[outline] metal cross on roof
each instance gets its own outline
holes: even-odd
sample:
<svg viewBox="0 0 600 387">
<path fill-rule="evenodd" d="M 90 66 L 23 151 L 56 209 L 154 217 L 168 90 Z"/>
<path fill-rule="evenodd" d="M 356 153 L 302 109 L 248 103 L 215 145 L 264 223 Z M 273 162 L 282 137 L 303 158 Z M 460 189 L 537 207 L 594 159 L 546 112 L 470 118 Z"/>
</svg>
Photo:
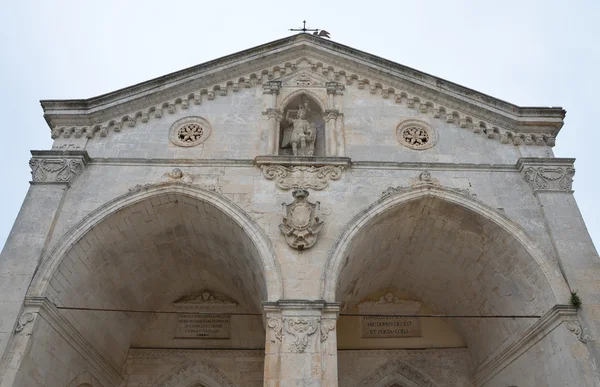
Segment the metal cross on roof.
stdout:
<svg viewBox="0 0 600 387">
<path fill-rule="evenodd" d="M 313 32 L 313 36 L 314 35 L 322 37 L 330 38 L 329 34 L 327 31 L 323 30 L 306 28 L 306 22 L 304 19 L 303 23 L 303 27 L 302 28 L 294 29 L 290 29 L 290 31 L 300 31 L 303 33 L 309 32 Z"/>
</svg>

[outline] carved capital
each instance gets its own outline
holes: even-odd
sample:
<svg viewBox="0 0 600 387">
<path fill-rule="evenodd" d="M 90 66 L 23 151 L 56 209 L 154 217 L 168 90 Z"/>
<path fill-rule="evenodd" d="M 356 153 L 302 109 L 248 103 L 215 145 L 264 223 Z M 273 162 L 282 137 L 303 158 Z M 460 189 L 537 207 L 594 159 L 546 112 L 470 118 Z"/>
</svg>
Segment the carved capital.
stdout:
<svg viewBox="0 0 600 387">
<path fill-rule="evenodd" d="M 274 332 L 276 338 L 281 342 L 282 340 L 282 335 L 283 323 L 281 319 L 276 317 L 273 317 L 268 319 L 268 327 L 272 329 Z"/>
<path fill-rule="evenodd" d="M 34 314 L 30 312 L 25 312 L 27 313 L 22 313 L 17 322 L 17 325 L 15 329 L 15 333 L 21 332 L 28 323 L 33 321 L 35 316 L 34 315 Z"/>
<path fill-rule="evenodd" d="M 320 330 L 321 338 L 320 337 L 321 342 L 325 342 L 328 339 L 330 332 L 334 330 L 336 326 L 336 320 L 334 319 L 322 319 L 321 322 Z"/>
<path fill-rule="evenodd" d="M 279 81 L 269 81 L 263 84 L 263 94 L 278 94 L 281 87 L 281 82 Z"/>
<path fill-rule="evenodd" d="M 305 352 L 309 342 L 309 338 L 316 332 L 319 326 L 320 319 L 316 317 L 284 317 L 284 328 L 286 333 L 285 337 L 291 352 L 300 353 Z"/>
<path fill-rule="evenodd" d="M 308 189 L 321 190 L 327 187 L 329 180 L 336 180 L 340 179 L 344 166 L 331 166 L 333 165 L 319 167 L 311 166 L 290 166 L 288 167 L 280 165 L 263 165 L 261 169 L 265 177 L 270 180 L 275 180 L 278 187 L 285 190 L 292 189 Z"/>
<path fill-rule="evenodd" d="M 273 119 L 277 121 L 278 122 L 282 121 L 283 117 L 283 115 L 281 111 L 277 109 L 273 108 L 267 108 L 264 112 L 263 110 L 263 115 L 266 115 L 268 119 Z"/>
<path fill-rule="evenodd" d="M 329 122 L 331 120 L 336 120 L 341 114 L 338 109 L 335 109 L 331 110 L 326 110 L 323 114 L 323 118 L 325 122 Z"/>
<path fill-rule="evenodd" d="M 572 159 L 528 159 L 520 159 L 518 164 L 520 168 L 523 179 L 528 182 L 535 192 L 542 191 L 554 191 L 571 192 L 573 179 L 575 172 Z"/>
<path fill-rule="evenodd" d="M 32 151 L 32 157 L 29 162 L 31 169 L 32 179 L 31 184 L 52 183 L 62 183 L 69 184 L 83 171 L 89 159 L 86 151 Z"/>
</svg>

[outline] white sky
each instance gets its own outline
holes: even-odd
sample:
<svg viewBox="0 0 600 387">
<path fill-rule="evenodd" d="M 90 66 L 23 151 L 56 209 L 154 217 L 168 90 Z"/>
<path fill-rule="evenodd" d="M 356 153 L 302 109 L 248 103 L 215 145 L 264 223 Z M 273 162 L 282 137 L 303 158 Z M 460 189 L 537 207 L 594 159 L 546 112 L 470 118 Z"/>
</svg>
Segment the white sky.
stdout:
<svg viewBox="0 0 600 387">
<path fill-rule="evenodd" d="M 3 181 L 0 200 L 0 247 L 4 244 L 29 186 L 29 149 L 50 149 L 52 141 L 38 101 L 42 99 L 71 99 L 92 97 L 287 36 L 306 19 L 310 27 L 326 29 L 335 41 L 417 69 L 521 106 L 563 106 L 568 112 L 554 150 L 556 157 L 576 157 L 575 195 L 595 244 L 600 244 L 600 223 L 597 197 L 599 193 L 600 132 L 596 119 L 598 101 L 593 93 L 600 90 L 600 1 L 505 1 L 350 1 L 121 1 L 0 0 L 0 116 L 3 122 L 0 155 Z"/>
</svg>

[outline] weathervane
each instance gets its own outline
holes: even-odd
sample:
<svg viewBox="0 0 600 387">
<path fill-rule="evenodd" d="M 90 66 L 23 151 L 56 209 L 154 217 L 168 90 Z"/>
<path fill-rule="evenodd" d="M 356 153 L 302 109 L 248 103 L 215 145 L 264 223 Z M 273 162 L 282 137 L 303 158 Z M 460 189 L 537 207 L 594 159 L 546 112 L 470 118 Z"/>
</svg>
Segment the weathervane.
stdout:
<svg viewBox="0 0 600 387">
<path fill-rule="evenodd" d="M 304 19 L 303 24 L 303 28 L 295 29 L 290 29 L 290 31 L 302 31 L 302 33 L 311 32 L 313 32 L 313 36 L 314 35 L 322 37 L 330 38 L 329 34 L 327 31 L 323 30 L 306 28 L 306 22 Z"/>
</svg>

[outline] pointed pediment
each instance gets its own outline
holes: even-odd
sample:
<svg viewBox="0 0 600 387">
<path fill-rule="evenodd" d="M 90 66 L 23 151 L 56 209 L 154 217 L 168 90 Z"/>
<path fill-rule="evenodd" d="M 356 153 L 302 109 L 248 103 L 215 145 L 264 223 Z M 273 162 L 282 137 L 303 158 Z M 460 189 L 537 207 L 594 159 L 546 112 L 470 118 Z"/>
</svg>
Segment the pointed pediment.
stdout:
<svg viewBox="0 0 600 387">
<path fill-rule="evenodd" d="M 273 42 L 101 96 L 85 100 L 50 100 L 42 101 L 46 119 L 52 131 L 52 137 L 66 136 L 81 137 L 106 136 L 110 131 L 115 131 L 186 109 L 192 104 L 208 103 L 218 98 L 224 98 L 245 88 L 259 87 L 270 81 L 279 81 L 283 87 L 322 87 L 328 82 L 338 82 L 381 97 L 415 110 L 420 114 L 440 119 L 504 143 L 532 145 L 554 145 L 554 139 L 563 124 L 565 112 L 562 108 L 530 108 L 517 106 L 401 65 L 322 38 L 301 34 Z"/>
</svg>

